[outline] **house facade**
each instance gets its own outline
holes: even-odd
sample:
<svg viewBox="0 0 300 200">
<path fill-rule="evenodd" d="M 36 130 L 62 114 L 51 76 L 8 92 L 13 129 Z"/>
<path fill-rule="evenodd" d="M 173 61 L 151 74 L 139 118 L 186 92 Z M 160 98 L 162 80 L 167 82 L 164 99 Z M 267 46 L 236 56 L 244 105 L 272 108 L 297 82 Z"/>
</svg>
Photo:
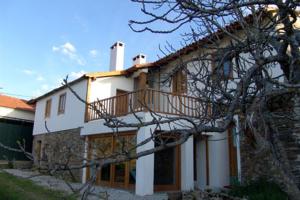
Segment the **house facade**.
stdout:
<svg viewBox="0 0 300 200">
<path fill-rule="evenodd" d="M 13 97 L 0 94 L 0 142 L 4 145 L 14 148 L 19 148 L 17 142 L 18 141 L 22 142 L 25 141 L 26 151 L 31 152 L 32 150 L 32 136 L 34 117 L 34 113 L 35 109 L 34 106 L 28 104 L 26 100 L 24 100 Z M 24 161 L 29 159 L 22 153 L 10 151 L 0 146 L 0 161 Z"/>
<path fill-rule="evenodd" d="M 120 146 L 118 139 L 120 137 L 131 143 L 132 147 L 150 137 L 156 125 L 145 126 L 140 128 L 118 128 L 118 137 L 114 134 L 116 130 L 104 125 L 105 120 L 101 118 L 93 108 L 104 109 L 104 113 L 117 117 L 127 123 L 149 122 L 153 119 L 152 111 L 165 117 L 180 116 L 187 117 L 192 120 L 196 120 L 203 108 L 190 91 L 187 75 L 182 71 L 175 70 L 182 61 L 173 56 L 166 57 L 154 63 L 146 63 L 146 55 L 140 54 L 133 58 L 133 66 L 125 70 L 121 68 L 125 44 L 117 41 L 111 48 L 111 71 L 107 72 L 88 73 L 68 84 L 78 96 L 93 106 L 87 106 L 82 102 L 65 86 L 56 89 L 34 100 L 36 104 L 36 113 L 33 133 L 34 139 L 34 153 L 37 160 L 42 160 L 44 156 L 48 161 L 57 157 L 62 146 L 66 146 L 84 158 L 90 159 L 94 155 L 88 144 L 92 142 L 108 148 L 97 154 L 100 156 L 117 151 Z M 74 175 L 77 181 L 85 182 L 94 173 L 98 173 L 96 183 L 100 185 L 135 190 L 136 194 L 141 195 L 151 194 L 156 191 L 189 190 L 196 188 L 222 188 L 230 185 L 231 179 L 238 179 L 238 146 L 235 137 L 229 136 L 235 133 L 234 126 L 223 134 L 217 133 L 203 133 L 201 137 L 191 137 L 182 145 L 122 163 L 105 166 L 98 172 L 91 168 L 85 168 L 79 171 Z M 197 55 L 195 51 L 186 51 L 192 46 L 188 46 L 181 50 L 184 62 L 188 64 Z M 141 152 L 152 148 L 156 145 L 154 141 L 150 141 L 138 147 L 134 153 Z M 191 125 L 183 120 L 171 124 L 172 128 Z M 160 130 L 170 130 L 170 125 L 162 124 Z M 174 73 L 172 80 L 164 81 L 169 73 Z M 194 65 L 190 64 L 190 70 L 194 69 Z"/>
<path fill-rule="evenodd" d="M 205 39 L 191 44 L 153 63 L 146 63 L 146 55 L 140 54 L 133 58 L 133 66 L 125 69 L 123 65 L 125 43 L 117 42 L 111 47 L 110 66 L 110 72 L 88 73 L 68 84 L 77 95 L 65 86 L 59 87 L 33 100 L 36 104 L 36 113 L 33 133 L 34 139 L 34 147 L 33 152 L 38 163 L 44 160 L 56 160 L 63 161 L 68 158 L 61 154 L 67 149 L 75 163 L 83 164 L 94 157 L 104 157 L 120 151 L 123 147 L 130 153 L 134 154 L 152 149 L 156 146 L 156 142 L 151 140 L 135 149 L 134 146 L 149 138 L 155 129 L 155 125 L 143 126 L 139 128 L 111 128 L 105 125 L 106 121 L 96 110 L 100 110 L 103 115 L 116 117 L 125 123 L 147 123 L 153 120 L 153 112 L 159 115 L 163 118 L 181 116 L 185 117 L 192 121 L 199 120 L 200 112 L 212 110 L 207 106 L 203 106 L 195 97 L 194 86 L 189 75 L 198 73 L 201 68 L 196 58 L 205 51 L 212 50 L 197 48 L 209 40 Z M 86 168 L 80 169 L 72 175 L 76 181 L 87 182 L 92 174 L 97 174 L 96 184 L 105 186 L 135 190 L 135 194 L 142 195 L 152 194 L 156 191 L 185 190 L 212 188 L 222 188 L 228 186 L 236 181 L 241 181 L 242 168 L 239 118 L 235 116 L 235 122 L 223 133 L 201 133 L 201 137 L 192 136 L 183 144 L 133 160 L 104 166 L 99 170 L 92 168 Z M 232 69 L 234 64 L 231 57 L 221 71 L 228 77 L 229 87 L 237 87 L 234 79 L 239 78 Z M 192 125 L 185 120 L 179 120 L 175 123 L 161 124 L 160 130 L 168 130 Z M 270 74 L 275 77 L 283 73 L 279 68 L 272 68 Z M 226 47 L 231 41 L 223 36 L 219 47 Z M 212 72 L 215 64 L 208 61 L 208 69 Z M 182 64 L 188 69 L 189 74 L 181 69 Z M 122 146 L 120 139 L 127 142 L 127 146 Z M 247 58 L 247 53 L 242 53 L 238 56 Z M 99 147 L 98 150 L 91 147 L 91 143 Z M 79 99 L 86 101 L 91 106 L 88 106 Z M 204 52 L 215 56 L 215 52 Z M 235 34 L 243 34 L 237 30 Z M 248 150 L 244 147 L 244 152 Z"/>
</svg>

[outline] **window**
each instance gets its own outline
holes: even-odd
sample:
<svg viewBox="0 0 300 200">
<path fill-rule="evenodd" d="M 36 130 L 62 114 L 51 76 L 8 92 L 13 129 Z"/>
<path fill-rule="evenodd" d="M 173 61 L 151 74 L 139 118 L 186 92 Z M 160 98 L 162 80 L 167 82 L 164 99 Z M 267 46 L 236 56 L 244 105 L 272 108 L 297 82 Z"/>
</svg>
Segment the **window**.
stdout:
<svg viewBox="0 0 300 200">
<path fill-rule="evenodd" d="M 178 94 L 182 94 L 187 93 L 187 75 L 185 71 L 184 70 L 180 70 L 178 71 L 173 75 L 172 80 L 172 89 L 173 93 Z"/>
<path fill-rule="evenodd" d="M 62 94 L 59 96 L 58 113 L 59 114 L 63 114 L 65 111 L 66 97 L 66 93 Z"/>
<path fill-rule="evenodd" d="M 116 155 L 123 154 L 126 152 L 131 156 L 135 157 L 136 153 L 136 132 L 127 132 L 121 134 L 116 137 L 112 135 L 108 135 L 95 137 L 92 136 L 89 141 L 89 151 L 88 155 L 90 159 L 99 159 L 108 158 L 116 152 Z M 133 188 L 136 180 L 136 159 L 131 160 L 113 164 L 108 164 L 101 167 L 100 171 L 96 171 L 92 167 L 88 168 L 87 172 L 87 176 L 90 177 L 93 173 L 97 173 L 96 183 L 105 186 L 116 187 L 120 187 L 128 189 Z"/>
<path fill-rule="evenodd" d="M 51 99 L 49 99 L 46 101 L 45 112 L 45 118 L 50 117 L 51 111 Z"/>
<path fill-rule="evenodd" d="M 228 79 L 233 77 L 233 66 L 232 62 L 233 56 L 230 55 L 225 57 L 219 57 L 215 55 L 213 55 L 212 60 L 212 69 L 213 75 L 220 77 L 222 79 Z"/>
</svg>

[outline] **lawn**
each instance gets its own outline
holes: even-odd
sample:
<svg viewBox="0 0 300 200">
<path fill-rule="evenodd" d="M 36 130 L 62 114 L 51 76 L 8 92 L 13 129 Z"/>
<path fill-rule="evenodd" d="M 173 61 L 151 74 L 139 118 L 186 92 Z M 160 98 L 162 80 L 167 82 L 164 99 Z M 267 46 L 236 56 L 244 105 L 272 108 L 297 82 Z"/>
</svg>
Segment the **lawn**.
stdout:
<svg viewBox="0 0 300 200">
<path fill-rule="evenodd" d="M 9 174 L 5 172 L 0 172 L 0 200 L 55 200 L 75 200 L 75 198 L 65 193 L 64 192 L 51 190 L 44 187 L 39 186 L 30 180 L 16 177 Z"/>
</svg>

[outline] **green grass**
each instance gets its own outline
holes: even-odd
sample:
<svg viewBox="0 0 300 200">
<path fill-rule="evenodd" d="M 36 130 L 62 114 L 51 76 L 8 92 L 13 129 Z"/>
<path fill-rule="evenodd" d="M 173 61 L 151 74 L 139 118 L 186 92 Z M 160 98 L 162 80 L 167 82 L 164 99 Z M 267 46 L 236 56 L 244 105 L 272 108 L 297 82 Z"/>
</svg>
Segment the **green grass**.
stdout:
<svg viewBox="0 0 300 200">
<path fill-rule="evenodd" d="M 229 193 L 230 195 L 240 197 L 247 197 L 247 199 L 252 200 L 287 200 L 288 198 L 286 194 L 281 190 L 279 186 L 274 183 L 267 181 L 264 179 L 259 179 L 261 180 L 249 182 L 247 185 L 237 186 L 239 185 L 234 186 L 232 190 Z"/>
<path fill-rule="evenodd" d="M 65 193 L 61 191 L 51 190 L 37 185 L 30 180 L 16 177 L 5 172 L 0 172 L 0 200 L 55 200 L 75 200 L 75 197 L 72 195 L 68 195 Z"/>
</svg>

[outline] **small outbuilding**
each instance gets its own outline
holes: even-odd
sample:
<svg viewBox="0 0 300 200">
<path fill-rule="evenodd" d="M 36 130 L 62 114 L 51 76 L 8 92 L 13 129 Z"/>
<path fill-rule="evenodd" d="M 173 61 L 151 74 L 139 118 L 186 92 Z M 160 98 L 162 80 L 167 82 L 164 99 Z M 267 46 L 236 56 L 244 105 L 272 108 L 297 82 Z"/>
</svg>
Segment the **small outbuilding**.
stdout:
<svg viewBox="0 0 300 200">
<path fill-rule="evenodd" d="M 29 105 L 26 100 L 0 94 L 0 143 L 6 146 L 14 148 L 18 148 L 19 147 L 17 143 L 19 140 L 22 144 L 25 140 L 25 147 L 27 152 L 32 152 L 32 135 L 35 109 L 34 105 Z M 24 161 L 28 160 L 24 153 L 11 151 L 4 148 L 0 146 L 0 161 Z"/>
</svg>

